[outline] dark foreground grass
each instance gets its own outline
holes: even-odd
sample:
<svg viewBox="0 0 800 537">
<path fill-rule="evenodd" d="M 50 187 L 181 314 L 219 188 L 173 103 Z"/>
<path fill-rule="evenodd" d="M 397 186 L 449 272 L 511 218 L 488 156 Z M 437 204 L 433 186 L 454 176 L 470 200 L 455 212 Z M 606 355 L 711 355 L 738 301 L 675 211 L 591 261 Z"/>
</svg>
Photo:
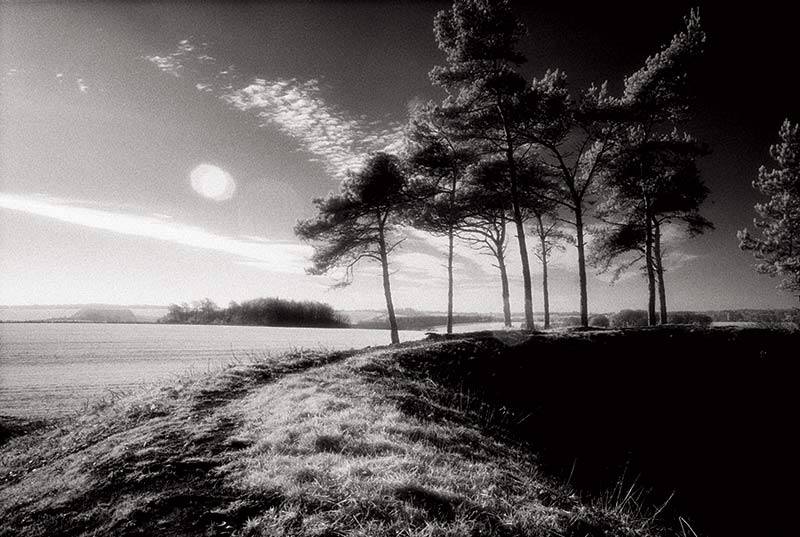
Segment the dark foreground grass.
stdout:
<svg viewBox="0 0 800 537">
<path fill-rule="evenodd" d="M 703 329 L 675 326 L 656 329 L 535 334 L 522 343 L 507 345 L 494 338 L 442 342 L 439 347 L 403 351 L 395 359 L 404 376 L 417 375 L 419 391 L 416 401 L 408 403 L 422 412 L 436 412 L 436 407 L 466 409 L 484 419 L 485 429 L 525 443 L 538 455 L 538 469 L 563 480 L 608 511 L 620 507 L 648 518 L 656 505 L 662 521 L 680 535 L 687 531 L 687 519 L 700 535 L 771 535 L 785 532 L 783 514 L 793 511 L 792 500 L 780 491 L 797 477 L 795 426 L 798 403 L 795 367 L 800 341 L 800 331 L 728 328 Z"/>
<path fill-rule="evenodd" d="M 554 454 L 604 430 L 630 430 L 629 439 L 644 431 L 630 416 L 598 403 L 621 389 L 620 383 L 592 390 L 600 365 L 581 375 L 576 355 L 607 359 L 620 349 L 662 342 L 669 334 L 608 333 L 538 336 L 489 334 L 346 353 L 297 353 L 177 381 L 172 385 L 102 404 L 73 419 L 14 433 L 0 449 L 0 536 L 178 535 L 295 536 L 558 536 L 571 537 L 668 535 L 639 494 L 628 487 L 605 487 L 606 494 L 586 501 L 552 478 Z M 590 427 L 595 421 L 618 423 L 619 427 Z M 634 408 L 642 394 L 638 392 L 625 408 Z M 682 331 L 668 337 L 693 340 Z M 569 432 L 587 427 L 587 437 Z"/>
</svg>

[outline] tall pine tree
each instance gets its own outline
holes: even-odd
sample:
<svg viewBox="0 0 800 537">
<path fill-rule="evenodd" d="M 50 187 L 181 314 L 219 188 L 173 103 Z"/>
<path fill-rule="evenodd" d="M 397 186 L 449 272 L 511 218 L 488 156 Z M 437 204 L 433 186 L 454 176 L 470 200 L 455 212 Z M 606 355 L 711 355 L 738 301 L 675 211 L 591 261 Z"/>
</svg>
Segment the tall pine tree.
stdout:
<svg viewBox="0 0 800 537">
<path fill-rule="evenodd" d="M 740 247 L 745 250 L 750 250 L 759 261 L 757 268 L 758 272 L 782 278 L 779 286 L 800 296 L 800 125 L 787 120 L 782 124 L 779 134 L 780 142 L 770 147 L 770 153 L 776 164 L 773 169 L 767 169 L 764 165 L 760 168 L 758 177 L 753 183 L 753 187 L 769 199 L 765 202 L 756 204 L 755 209 L 759 217 L 754 220 L 754 226 L 761 231 L 761 237 L 755 237 L 746 229 L 739 231 Z"/>
<path fill-rule="evenodd" d="M 448 283 L 447 306 L 447 333 L 452 333 L 453 323 L 454 291 L 453 263 L 454 259 L 454 241 L 456 230 L 465 218 L 464 207 L 458 200 L 459 190 L 468 166 L 478 158 L 468 143 L 459 140 L 449 132 L 438 108 L 430 103 L 412 110 L 407 136 L 410 146 L 407 162 L 412 174 L 409 186 L 410 195 L 415 199 L 415 203 L 409 205 L 408 218 L 412 226 L 435 235 L 445 236 L 448 240 L 447 265 Z"/>
<path fill-rule="evenodd" d="M 525 136 L 530 110 L 530 91 L 518 68 L 526 60 L 517 47 L 526 30 L 505 1 L 477 0 L 456 0 L 451 9 L 439 12 L 435 20 L 435 35 L 440 48 L 447 55 L 447 65 L 436 67 L 431 71 L 431 81 L 447 90 L 449 94 L 442 108 L 450 122 L 451 129 L 465 140 L 469 140 L 486 155 L 503 159 L 506 164 L 511 218 L 516 228 L 523 277 L 525 324 L 528 329 L 534 329 L 531 277 L 524 225 L 523 201 L 519 183 L 519 160 L 530 145 Z"/>
</svg>

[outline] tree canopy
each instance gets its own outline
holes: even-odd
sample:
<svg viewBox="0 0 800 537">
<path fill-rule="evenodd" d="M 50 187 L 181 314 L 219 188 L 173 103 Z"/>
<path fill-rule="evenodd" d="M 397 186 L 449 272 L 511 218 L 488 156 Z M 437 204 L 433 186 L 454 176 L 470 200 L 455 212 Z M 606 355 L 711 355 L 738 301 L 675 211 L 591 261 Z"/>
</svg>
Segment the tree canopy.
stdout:
<svg viewBox="0 0 800 537">
<path fill-rule="evenodd" d="M 534 109 L 531 105 L 529 88 L 517 67 L 526 60 L 519 50 L 519 41 L 526 31 L 506 1 L 472 0 L 456 0 L 451 9 L 439 12 L 434 22 L 436 38 L 440 48 L 446 53 L 447 65 L 435 67 L 430 74 L 432 81 L 449 92 L 442 108 L 451 128 L 460 138 L 470 141 L 484 155 L 505 161 L 511 214 L 511 219 L 516 227 L 523 278 L 525 321 L 527 329 L 534 328 L 530 268 L 524 226 L 522 202 L 518 181 L 518 162 L 529 144 L 525 135 L 526 126 L 530 121 L 529 115 Z"/>
<path fill-rule="evenodd" d="M 708 194 L 696 162 L 705 152 L 705 147 L 679 129 L 691 111 L 693 77 L 706 40 L 697 9 L 690 12 L 681 31 L 624 80 L 622 91 L 614 95 L 606 82 L 577 91 L 570 88 L 564 71 L 550 68 L 537 78 L 526 78 L 520 67 L 526 60 L 519 46 L 526 29 L 507 0 L 458 0 L 435 16 L 433 33 L 446 61 L 429 72 L 431 82 L 443 90 L 442 100 L 412 107 L 406 133 L 407 150 L 402 159 L 379 152 L 368 159 L 363 169 L 348 176 L 339 193 L 315 201 L 319 215 L 296 226 L 298 236 L 316 243 L 309 273 L 322 274 L 335 267 L 344 267 L 343 286 L 351 281 L 355 264 L 364 259 L 380 262 L 393 342 L 396 336 L 387 257 L 400 241 L 400 223 L 448 239 L 448 333 L 452 328 L 454 287 L 453 268 L 455 238 L 490 253 L 500 271 L 505 323 L 512 324 L 505 253 L 510 226 L 514 228 L 521 266 L 526 328 L 534 328 L 531 266 L 526 235 L 533 232 L 537 240 L 531 252 L 541 261 L 545 327 L 549 324 L 548 260 L 553 249 L 568 241 L 577 248 L 580 325 L 589 326 L 586 263 L 587 233 L 598 220 L 604 224 L 595 235 L 594 261 L 605 268 L 632 252 L 634 257 L 623 269 L 643 260 L 648 277 L 650 323 L 655 320 L 655 290 L 657 277 L 662 322 L 667 322 L 661 226 L 678 221 L 693 235 L 711 227 L 698 209 Z"/>
<path fill-rule="evenodd" d="M 759 263 L 756 267 L 758 272 L 781 278 L 779 286 L 800 296 L 800 125 L 786 119 L 779 130 L 780 141 L 769 149 L 776 166 L 770 170 L 763 166 L 759 169 L 758 177 L 753 183 L 753 187 L 769 199 L 764 202 L 756 204 L 754 208 L 759 217 L 754 220 L 754 226 L 761 231 L 761 237 L 754 237 L 746 228 L 738 233 L 741 249 L 752 251 Z"/>
<path fill-rule="evenodd" d="M 315 218 L 298 222 L 294 232 L 302 239 L 315 242 L 312 265 L 307 271 L 312 274 L 324 274 L 336 267 L 344 267 L 346 273 L 339 285 L 348 285 L 352 280 L 354 267 L 360 261 L 365 259 L 377 261 L 382 266 L 384 291 L 390 323 L 392 343 L 400 342 L 390 289 L 388 256 L 402 240 L 394 236 L 396 225 L 406 202 L 406 178 L 399 160 L 396 156 L 380 152 L 369 157 L 361 170 L 348 176 L 342 183 L 340 193 L 313 200 L 319 211 Z"/>
</svg>

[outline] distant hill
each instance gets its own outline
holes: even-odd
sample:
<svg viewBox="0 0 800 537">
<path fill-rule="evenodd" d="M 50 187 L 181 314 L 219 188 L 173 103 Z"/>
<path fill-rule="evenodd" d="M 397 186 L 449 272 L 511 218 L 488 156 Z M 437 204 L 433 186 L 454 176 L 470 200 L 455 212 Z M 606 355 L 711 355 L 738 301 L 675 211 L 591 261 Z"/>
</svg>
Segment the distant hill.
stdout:
<svg viewBox="0 0 800 537">
<path fill-rule="evenodd" d="M 122 323 L 134 323 L 139 321 L 130 309 L 122 308 L 104 308 L 84 307 L 70 317 L 71 320 L 93 322 Z"/>
<path fill-rule="evenodd" d="M 0 305 L 0 322 L 59 322 L 80 321 L 80 319 L 72 319 L 72 316 L 77 314 L 81 309 L 110 310 L 130 310 L 135 316 L 136 322 L 153 323 L 168 313 L 168 306 L 148 305 L 134 305 L 92 303 L 88 304 L 25 305 Z"/>
</svg>

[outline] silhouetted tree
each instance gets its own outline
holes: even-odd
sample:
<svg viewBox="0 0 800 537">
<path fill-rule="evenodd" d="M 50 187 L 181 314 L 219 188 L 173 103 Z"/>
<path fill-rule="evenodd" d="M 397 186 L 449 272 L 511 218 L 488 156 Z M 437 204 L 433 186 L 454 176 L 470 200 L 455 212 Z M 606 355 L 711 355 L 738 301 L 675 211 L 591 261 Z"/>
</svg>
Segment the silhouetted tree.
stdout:
<svg viewBox="0 0 800 537">
<path fill-rule="evenodd" d="M 762 238 L 753 237 L 746 228 L 739 232 L 740 247 L 744 250 L 750 250 L 760 262 L 756 267 L 758 272 L 783 278 L 778 286 L 800 295 L 800 125 L 791 123 L 787 118 L 782 125 L 779 134 L 780 142 L 770 147 L 770 153 L 777 166 L 769 171 L 764 165 L 759 170 L 758 178 L 753 182 L 753 187 L 769 199 L 765 202 L 756 204 L 755 209 L 759 217 L 754 220 L 754 226 L 761 230 Z"/>
<path fill-rule="evenodd" d="M 467 143 L 457 140 L 447 129 L 438 107 L 430 103 L 413 110 L 407 134 L 410 145 L 410 153 L 407 160 L 412 176 L 409 186 L 410 195 L 415 201 L 409 205 L 409 218 L 412 226 L 436 235 L 446 236 L 448 240 L 447 264 L 448 284 L 447 315 L 447 333 L 452 333 L 454 288 L 453 274 L 454 244 L 455 231 L 464 220 L 463 204 L 458 202 L 458 191 L 468 165 L 476 160 L 477 155 Z"/>
<path fill-rule="evenodd" d="M 690 236 L 695 236 L 714 226 L 698 211 L 708 193 L 696 165 L 696 159 L 705 153 L 705 149 L 690 138 L 673 132 L 659 137 L 646 133 L 642 127 L 629 127 L 626 142 L 620 146 L 608 171 L 606 199 L 598 206 L 597 215 L 606 225 L 598 230 L 591 261 L 603 271 L 629 252 L 637 252 L 637 256 L 618 265 L 615 279 L 624 270 L 643 260 L 648 284 L 648 311 L 650 325 L 656 324 L 656 286 L 658 290 L 661 324 L 667 323 L 667 314 L 661 231 L 665 224 L 676 222 L 681 224 Z"/>
<path fill-rule="evenodd" d="M 546 168 L 530 157 L 521 175 L 523 188 L 525 193 L 524 200 L 525 213 L 532 222 L 531 228 L 537 240 L 533 250 L 534 255 L 538 258 L 542 266 L 542 289 L 543 299 L 544 329 L 551 328 L 550 317 L 548 274 L 548 263 L 553 250 L 564 250 L 563 242 L 572 242 L 572 237 L 561 230 L 561 222 L 558 212 L 558 204 L 555 200 L 557 193 L 557 186 L 547 174 Z"/>
<path fill-rule="evenodd" d="M 559 227 L 559 222 L 552 212 L 538 212 L 533 212 L 534 218 L 533 230 L 538 240 L 538 244 L 535 245 L 533 251 L 535 256 L 540 260 L 542 267 L 542 289 L 543 295 L 544 329 L 550 329 L 550 311 L 548 277 L 548 263 L 551 255 L 554 249 L 562 251 L 564 250 L 563 242 L 571 242 L 571 237 L 563 233 Z"/>
<path fill-rule="evenodd" d="M 648 284 L 648 311 L 650 324 L 655 324 L 656 284 L 658 288 L 661 323 L 667 323 L 667 312 L 661 234 L 662 224 L 678 220 L 686 224 L 690 235 L 696 235 L 713 226 L 699 214 L 699 207 L 709 193 L 699 176 L 695 161 L 707 151 L 688 136 L 677 132 L 676 126 L 687 119 L 692 99 L 691 75 L 696 69 L 705 41 L 705 34 L 700 25 L 699 13 L 694 9 L 685 20 L 685 29 L 677 34 L 660 52 L 647 58 L 644 66 L 626 78 L 623 97 L 612 106 L 619 112 L 624 127 L 617 132 L 618 138 L 606 168 L 604 186 L 611 192 L 599 212 L 606 223 L 616 217 L 613 225 L 620 228 L 600 235 L 601 240 L 595 249 L 595 261 L 613 257 L 630 249 L 642 252 Z"/>
<path fill-rule="evenodd" d="M 588 326 L 588 308 L 585 243 L 586 212 L 626 128 L 632 125 L 645 125 L 649 131 L 656 125 L 673 122 L 685 111 L 690 99 L 687 90 L 687 72 L 692 68 L 705 40 L 697 11 L 692 11 L 686 21 L 686 30 L 674 36 L 670 43 L 658 53 L 647 58 L 645 66 L 626 79 L 623 98 L 610 97 L 606 84 L 590 87 L 576 102 L 570 98 L 564 74 L 558 71 L 549 71 L 539 80 L 534 80 L 532 88 L 539 112 L 534 115 L 536 122 L 531 124 L 530 139 L 544 149 L 543 155 L 560 177 L 561 195 L 556 199 L 572 213 L 578 259 L 582 325 Z"/>
<path fill-rule="evenodd" d="M 462 139 L 471 141 L 487 155 L 496 155 L 506 161 L 511 218 L 516 227 L 521 259 L 524 291 L 526 328 L 534 328 L 531 279 L 525 234 L 522 202 L 518 181 L 518 162 L 529 146 L 524 136 L 531 108 L 527 83 L 517 68 L 526 60 L 518 49 L 518 43 L 526 30 L 505 1 L 475 0 L 456 0 L 450 9 L 438 12 L 434 23 L 436 39 L 440 49 L 447 54 L 447 65 L 436 67 L 431 71 L 431 80 L 448 91 L 448 96 L 442 106 L 443 115 L 449 119 L 452 132 L 457 132 Z"/>
<path fill-rule="evenodd" d="M 323 274 L 335 267 L 345 267 L 345 274 L 340 286 L 351 283 L 354 266 L 363 259 L 371 259 L 381 263 L 383 284 L 390 326 L 392 343 L 399 343 L 397 323 L 391 294 L 388 256 L 401 241 L 393 237 L 396 221 L 401 216 L 406 200 L 406 179 L 397 156 L 384 153 L 377 153 L 368 159 L 362 170 L 348 176 L 342 184 L 340 194 L 330 194 L 327 198 L 313 200 L 320 213 L 315 218 L 298 222 L 294 232 L 302 239 L 316 242 L 311 267 L 308 272 L 312 274 Z"/>
<path fill-rule="evenodd" d="M 507 226 L 510 222 L 508 197 L 501 191 L 496 190 L 486 183 L 487 177 L 487 162 L 470 168 L 469 179 L 459 195 L 458 199 L 465 217 L 456 230 L 456 235 L 471 247 L 485 252 L 494 257 L 496 264 L 492 265 L 499 270 L 504 321 L 506 328 L 511 326 L 511 312 L 508 274 L 506 264 Z"/>
<path fill-rule="evenodd" d="M 579 101 L 574 101 L 569 94 L 566 76 L 561 71 L 547 71 L 541 79 L 534 79 L 532 83 L 532 101 L 536 103 L 535 121 L 531 122 L 527 134 L 527 139 L 535 143 L 540 150 L 540 157 L 558 183 L 553 198 L 569 215 L 562 215 L 561 219 L 575 230 L 574 243 L 577 249 L 581 326 L 588 327 L 588 303 L 585 242 L 586 213 L 596 191 L 601 173 L 609 159 L 620 127 L 617 106 L 619 101 L 608 95 L 606 86 L 592 87 L 583 93 Z"/>
</svg>

